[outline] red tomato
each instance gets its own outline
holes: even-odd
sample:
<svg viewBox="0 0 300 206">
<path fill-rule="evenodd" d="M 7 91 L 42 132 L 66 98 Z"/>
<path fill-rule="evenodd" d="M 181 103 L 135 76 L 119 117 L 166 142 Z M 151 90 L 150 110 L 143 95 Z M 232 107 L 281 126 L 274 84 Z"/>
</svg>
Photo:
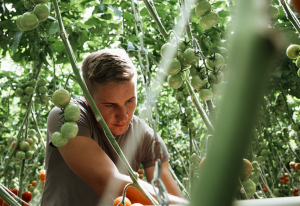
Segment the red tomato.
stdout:
<svg viewBox="0 0 300 206">
<path fill-rule="evenodd" d="M 19 190 L 16 188 L 15 187 L 12 191 L 17 197 L 19 194 Z"/>
<path fill-rule="evenodd" d="M 37 182 L 38 181 L 32 181 L 32 186 L 36 186 Z"/>
<path fill-rule="evenodd" d="M 295 162 L 290 162 L 290 164 L 289 164 L 291 168 L 293 168 L 294 170 L 295 166 Z"/>
<path fill-rule="evenodd" d="M 29 184 L 28 187 L 28 189 L 33 185 L 31 184 Z"/>
<path fill-rule="evenodd" d="M 295 188 L 294 192 L 298 192 L 300 190 L 297 188 Z"/>
<path fill-rule="evenodd" d="M 22 193 L 22 200 L 23 200 L 28 203 L 29 202 L 30 202 L 32 198 L 32 193 L 30 191 L 26 191 Z"/>
<path fill-rule="evenodd" d="M 45 179 L 45 171 L 43 170 L 42 169 L 39 175 L 40 180 L 44 181 Z"/>
<path fill-rule="evenodd" d="M 3 201 L 2 206 L 10 206 L 4 201 Z"/>
<path fill-rule="evenodd" d="M 286 182 L 284 179 L 280 181 L 283 183 L 284 185 Z"/>
<path fill-rule="evenodd" d="M 30 206 L 30 203 L 26 203 L 22 202 L 21 206 Z"/>
<path fill-rule="evenodd" d="M 298 192 L 296 192 L 295 191 L 294 196 L 299 196 Z"/>
<path fill-rule="evenodd" d="M 295 165 L 295 169 L 300 169 L 300 163 L 296 163 Z"/>
<path fill-rule="evenodd" d="M 289 178 L 287 177 L 284 179 L 287 183 L 289 180 Z"/>
<path fill-rule="evenodd" d="M 123 197 L 121 195 L 120 197 L 116 198 L 113 203 L 113 206 L 115 206 L 119 204 L 122 200 Z M 125 202 L 125 206 L 131 206 L 131 202 L 130 201 L 126 196 L 124 202 Z M 123 204 L 121 204 L 118 206 L 123 206 Z"/>
<path fill-rule="evenodd" d="M 298 0 L 293 0 L 291 1 L 294 6 L 294 8 L 298 11 L 296 12 L 300 13 L 300 1 Z"/>
<path fill-rule="evenodd" d="M 144 173 L 143 170 L 139 169 L 138 172 L 138 174 L 143 174 Z"/>
<path fill-rule="evenodd" d="M 282 176 L 278 177 L 281 179 L 279 180 L 284 180 L 284 177 Z"/>
<path fill-rule="evenodd" d="M 263 192 L 265 192 L 266 194 L 267 190 L 266 188 L 265 188 L 263 188 Z"/>
<path fill-rule="evenodd" d="M 288 177 L 288 174 L 286 173 L 285 172 L 284 177 Z"/>
<path fill-rule="evenodd" d="M 0 196 L 0 205 L 2 206 L 3 200 Z"/>
</svg>

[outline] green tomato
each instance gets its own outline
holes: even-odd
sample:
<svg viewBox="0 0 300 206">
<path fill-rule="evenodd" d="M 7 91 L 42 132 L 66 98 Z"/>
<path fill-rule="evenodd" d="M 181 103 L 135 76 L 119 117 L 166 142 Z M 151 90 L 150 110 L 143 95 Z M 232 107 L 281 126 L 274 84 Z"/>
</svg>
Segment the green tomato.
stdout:
<svg viewBox="0 0 300 206">
<path fill-rule="evenodd" d="M 190 160 L 192 163 L 196 163 L 198 158 L 197 159 L 197 155 L 194 153 L 193 153 L 190 158 Z"/>
<path fill-rule="evenodd" d="M 273 194 L 277 197 L 281 197 L 280 189 L 276 188 L 273 190 Z"/>
<path fill-rule="evenodd" d="M 214 56 L 207 59 L 206 60 L 207 67 L 212 70 L 216 72 L 217 71 L 221 70 L 224 66 L 225 64 L 225 60 L 223 56 L 221 54 L 215 53 L 215 55 Z"/>
<path fill-rule="evenodd" d="M 168 83 L 171 88 L 176 89 L 180 88 L 181 87 L 183 83 L 183 79 L 181 75 L 180 74 L 177 74 L 173 75 L 169 75 L 168 78 Z"/>
<path fill-rule="evenodd" d="M 66 139 L 70 139 L 75 138 L 77 134 L 79 129 L 77 123 L 75 122 L 67 122 L 63 124 L 61 128 L 61 133 L 62 137 Z"/>
<path fill-rule="evenodd" d="M 225 83 L 217 83 L 219 84 L 215 84 L 212 86 L 212 90 L 215 96 L 217 96 L 223 93 L 225 85 Z"/>
<path fill-rule="evenodd" d="M 189 122 L 187 126 L 189 129 L 194 129 L 195 125 L 193 122 Z"/>
<path fill-rule="evenodd" d="M 202 80 L 200 77 L 201 76 L 196 75 L 198 76 L 193 76 L 191 82 L 192 87 L 198 91 L 207 84 L 207 79 Z"/>
<path fill-rule="evenodd" d="M 64 117 L 67 121 L 74 122 L 78 120 L 80 116 L 80 109 L 78 105 L 71 103 L 69 103 L 65 108 L 64 113 Z"/>
<path fill-rule="evenodd" d="M 20 100 L 21 103 L 28 103 L 30 100 L 30 96 L 29 95 L 25 95 L 21 97 Z"/>
<path fill-rule="evenodd" d="M 186 108 L 185 110 L 185 114 L 189 115 L 192 114 L 192 109 L 190 108 Z"/>
<path fill-rule="evenodd" d="M 36 144 L 32 144 L 31 148 L 29 149 L 32 151 L 36 151 L 37 149 L 37 145 Z"/>
<path fill-rule="evenodd" d="M 25 152 L 23 151 L 17 151 L 16 154 L 15 158 L 18 160 L 22 160 L 25 159 Z"/>
<path fill-rule="evenodd" d="M 31 136 L 35 136 L 36 134 L 36 133 L 35 129 L 31 129 L 28 131 L 28 135 Z"/>
<path fill-rule="evenodd" d="M 38 79 L 37 84 L 39 86 L 46 86 L 46 80 L 44 79 Z"/>
<path fill-rule="evenodd" d="M 186 45 L 184 41 L 180 40 L 179 40 L 177 44 L 178 45 L 178 49 L 182 52 L 184 52 L 186 48 Z"/>
<path fill-rule="evenodd" d="M 32 80 L 28 82 L 28 86 L 35 87 L 36 85 L 36 80 L 32 79 Z"/>
<path fill-rule="evenodd" d="M 54 105 L 60 108 L 64 108 L 65 107 L 70 103 L 71 97 L 70 93 L 67 90 L 63 89 L 59 89 L 55 91 L 52 96 L 52 101 Z"/>
<path fill-rule="evenodd" d="M 192 48 L 188 48 L 188 50 L 187 48 L 183 54 L 184 59 L 186 63 L 191 64 L 196 60 L 194 60 L 196 57 L 194 50 Z"/>
<path fill-rule="evenodd" d="M 210 89 L 202 89 L 198 92 L 200 93 L 200 97 L 203 101 L 207 101 L 212 99 L 214 96 L 213 91 Z"/>
<path fill-rule="evenodd" d="M 188 127 L 184 126 L 181 126 L 181 130 L 183 133 L 187 133 L 188 131 Z"/>
<path fill-rule="evenodd" d="M 26 29 L 22 26 L 20 22 L 23 16 L 24 15 L 21 15 L 17 17 L 16 23 L 18 28 L 22 31 L 26 31 Z"/>
<path fill-rule="evenodd" d="M 25 152 L 30 150 L 30 144 L 26 141 L 22 141 L 20 144 L 20 149 Z"/>
<path fill-rule="evenodd" d="M 47 95 L 48 94 L 42 94 L 40 97 L 41 102 L 42 100 L 41 104 L 42 102 L 47 103 L 49 99 Z"/>
<path fill-rule="evenodd" d="M 213 12 L 210 12 L 206 14 L 200 19 L 199 23 L 202 28 L 202 29 L 206 30 L 209 29 L 214 26 L 218 23 L 219 17 L 217 13 Z"/>
<path fill-rule="evenodd" d="M 258 156 L 257 159 L 257 161 L 261 163 L 264 162 L 265 162 L 265 157 L 263 156 Z"/>
<path fill-rule="evenodd" d="M 68 143 L 68 139 L 63 137 L 61 133 L 57 132 L 54 132 L 51 138 L 51 140 L 54 146 L 58 147 L 62 147 L 66 145 Z"/>
<path fill-rule="evenodd" d="M 172 58 L 176 58 L 177 54 L 177 52 L 175 48 L 174 48 L 172 44 L 168 43 L 164 44 L 161 48 L 161 55 L 163 58 L 167 60 Z"/>
<path fill-rule="evenodd" d="M 169 75 L 174 75 L 180 72 L 181 68 L 181 64 L 180 63 L 177 59 L 173 58 L 175 59 L 171 59 L 166 61 L 164 66 L 165 70 L 165 72 Z"/>
<path fill-rule="evenodd" d="M 47 87 L 43 86 L 40 86 L 38 89 L 39 93 L 43 94 L 47 92 L 48 91 Z"/>
<path fill-rule="evenodd" d="M 198 71 L 196 67 L 197 66 L 191 65 L 190 70 L 190 74 L 193 78 L 198 72 Z"/>
<path fill-rule="evenodd" d="M 14 141 L 16 141 L 18 140 L 14 137 L 9 137 L 7 140 L 8 145 L 12 145 L 10 144 Z"/>
<path fill-rule="evenodd" d="M 286 53 L 288 57 L 288 58 L 293 59 L 295 59 L 300 58 L 300 46 L 298 45 L 293 44 L 291 45 L 287 48 L 287 49 Z"/>
<path fill-rule="evenodd" d="M 32 159 L 34 152 L 35 151 L 26 151 L 25 154 L 25 159 L 28 160 Z"/>
<path fill-rule="evenodd" d="M 268 156 L 268 150 L 267 149 L 263 149 L 261 152 L 261 155 L 265 157 Z"/>
<path fill-rule="evenodd" d="M 21 88 L 17 88 L 15 92 L 17 96 L 22 97 L 24 93 L 24 90 Z"/>
<path fill-rule="evenodd" d="M 25 93 L 29 95 L 33 94 L 34 90 L 33 87 L 29 86 L 25 89 Z"/>
<path fill-rule="evenodd" d="M 255 194 L 256 190 L 256 186 L 254 182 L 251 179 L 247 179 L 243 181 L 242 184 L 244 188 L 248 198 L 252 197 Z"/>
<path fill-rule="evenodd" d="M 39 21 L 40 22 L 46 20 L 50 14 L 50 10 L 48 6 L 46 4 L 40 3 L 37 5 L 36 5 L 33 11 L 33 12 L 37 17 Z"/>
<path fill-rule="evenodd" d="M 39 24 L 39 22 L 37 16 L 32 12 L 27 12 L 20 18 L 19 22 L 22 27 L 26 30 L 31 30 L 36 28 Z"/>
<path fill-rule="evenodd" d="M 211 11 L 211 5 L 208 1 L 204 0 L 200 1 L 196 6 L 195 9 L 195 13 L 198 17 L 202 17 L 203 16 Z"/>
</svg>

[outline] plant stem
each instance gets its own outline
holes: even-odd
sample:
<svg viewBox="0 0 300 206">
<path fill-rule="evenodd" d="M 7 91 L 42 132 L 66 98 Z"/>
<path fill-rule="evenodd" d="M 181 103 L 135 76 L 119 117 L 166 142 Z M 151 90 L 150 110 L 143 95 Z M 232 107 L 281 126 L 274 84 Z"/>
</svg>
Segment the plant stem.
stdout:
<svg viewBox="0 0 300 206">
<path fill-rule="evenodd" d="M 170 164 L 169 165 L 169 169 L 171 173 L 171 174 L 176 181 L 178 185 L 179 185 L 187 196 L 190 201 L 191 197 L 184 186 L 183 185 L 178 178 L 175 173 Z"/>
<path fill-rule="evenodd" d="M 42 145 L 45 151 L 46 149 L 46 145 L 39 129 L 36 118 L 35 117 L 33 110 L 31 110 L 32 116 L 36 129 L 38 132 L 40 138 L 39 139 L 39 140 Z"/>
<path fill-rule="evenodd" d="M 157 13 L 154 5 L 151 5 L 149 1 L 147 0 L 143 0 L 144 4 L 145 2 L 146 7 L 148 10 L 150 14 L 154 20 L 158 27 L 159 31 L 166 40 L 170 39 L 169 38 L 169 35 L 164 27 L 161 22 L 159 17 Z"/>
<path fill-rule="evenodd" d="M 194 104 L 201 117 L 205 124 L 209 132 L 210 133 L 211 133 L 215 130 L 214 129 L 206 113 L 203 109 L 198 99 L 195 94 L 193 89 L 190 83 L 188 71 L 187 71 L 185 75 L 186 84 L 189 92 L 191 96 L 192 101 Z"/>
<path fill-rule="evenodd" d="M 289 109 L 289 107 L 287 103 L 287 100 L 282 87 L 280 83 L 279 85 L 282 92 L 283 96 L 287 109 L 288 114 L 293 124 L 295 125 L 295 123 Z"/>
<path fill-rule="evenodd" d="M 296 16 L 294 14 L 291 10 L 289 6 L 286 2 L 285 0 L 280 0 L 280 2 L 282 6 L 284 11 L 285 11 L 287 19 L 289 19 L 292 24 L 296 30 L 299 34 L 300 36 L 300 23 Z"/>
<path fill-rule="evenodd" d="M 25 158 L 23 161 L 22 159 L 21 168 L 19 183 L 19 198 L 22 199 L 23 186 L 24 172 L 25 162 Z"/>
<path fill-rule="evenodd" d="M 15 206 L 21 206 L 6 190 L 5 192 L 5 188 L 4 190 L 2 183 L 0 186 L 0 196 L 4 201 L 10 205 Z"/>
</svg>

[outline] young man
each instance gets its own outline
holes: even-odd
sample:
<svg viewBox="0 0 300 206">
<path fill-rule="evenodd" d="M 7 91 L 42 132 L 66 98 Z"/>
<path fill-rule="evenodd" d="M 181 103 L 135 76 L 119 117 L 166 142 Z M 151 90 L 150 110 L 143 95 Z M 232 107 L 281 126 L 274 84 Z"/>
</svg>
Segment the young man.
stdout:
<svg viewBox="0 0 300 206">
<path fill-rule="evenodd" d="M 51 135 L 60 129 L 60 109 L 56 107 L 50 112 L 47 122 L 47 143 L 45 164 L 46 174 L 46 179 L 42 199 L 42 206 L 76 205 L 95 206 L 100 201 L 112 204 L 114 198 L 121 195 L 125 185 L 132 182 L 126 171 L 119 162 L 119 158 L 108 141 L 100 124 L 96 121 L 94 113 L 87 99 L 83 100 L 72 100 L 80 107 L 81 113 L 78 121 L 79 131 L 75 138 L 69 140 L 66 146 L 57 148 L 51 143 Z M 153 130 L 143 121 L 133 115 L 137 101 L 136 87 L 137 81 L 137 73 L 135 67 L 124 50 L 120 49 L 106 49 L 90 54 L 82 63 L 82 74 L 90 93 L 105 121 L 125 155 L 134 171 L 138 170 L 141 162 L 143 165 L 148 183 L 153 179 L 154 167 L 152 149 L 152 143 L 155 139 Z M 168 162 L 169 156 L 166 146 L 159 136 L 159 141 L 163 144 L 162 169 L 162 179 L 169 193 L 170 202 L 177 203 L 188 203 L 183 199 L 181 199 L 182 195 L 169 171 Z M 127 196 L 132 202 L 138 202 L 146 204 L 150 204 L 135 187 L 128 187 Z M 155 196 L 152 185 L 140 180 L 142 185 L 151 195 Z M 155 156 L 159 157 L 159 148 L 155 148 Z"/>
</svg>

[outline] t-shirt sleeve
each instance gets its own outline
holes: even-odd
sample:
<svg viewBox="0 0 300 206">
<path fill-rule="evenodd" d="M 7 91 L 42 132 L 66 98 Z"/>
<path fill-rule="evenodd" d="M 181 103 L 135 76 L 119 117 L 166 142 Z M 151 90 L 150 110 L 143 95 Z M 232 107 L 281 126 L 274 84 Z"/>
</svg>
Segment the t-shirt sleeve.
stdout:
<svg viewBox="0 0 300 206">
<path fill-rule="evenodd" d="M 143 146 L 143 155 L 141 163 L 143 164 L 144 169 L 155 165 L 154 161 L 153 163 L 152 145 L 155 140 L 154 132 L 152 128 L 150 128 L 145 122 L 145 130 Z M 162 148 L 162 162 L 168 161 L 170 157 L 166 146 L 164 142 L 160 136 L 158 134 L 158 140 L 161 144 Z M 155 159 L 160 157 L 160 148 L 159 144 L 157 145 L 155 145 L 154 150 L 155 155 Z"/>
<path fill-rule="evenodd" d="M 50 146 L 55 147 L 52 143 L 51 138 L 53 133 L 57 131 L 60 131 L 62 125 L 61 121 L 63 121 L 62 114 L 60 114 L 62 110 L 60 108 L 56 107 L 54 107 L 51 111 L 48 116 L 47 123 L 47 135 L 48 141 Z M 83 109 L 81 105 L 77 105 L 80 107 L 81 113 L 79 119 L 76 121 L 78 125 L 79 129 L 77 136 L 82 136 L 91 137 L 91 129 L 89 119 L 87 112 Z"/>
</svg>

